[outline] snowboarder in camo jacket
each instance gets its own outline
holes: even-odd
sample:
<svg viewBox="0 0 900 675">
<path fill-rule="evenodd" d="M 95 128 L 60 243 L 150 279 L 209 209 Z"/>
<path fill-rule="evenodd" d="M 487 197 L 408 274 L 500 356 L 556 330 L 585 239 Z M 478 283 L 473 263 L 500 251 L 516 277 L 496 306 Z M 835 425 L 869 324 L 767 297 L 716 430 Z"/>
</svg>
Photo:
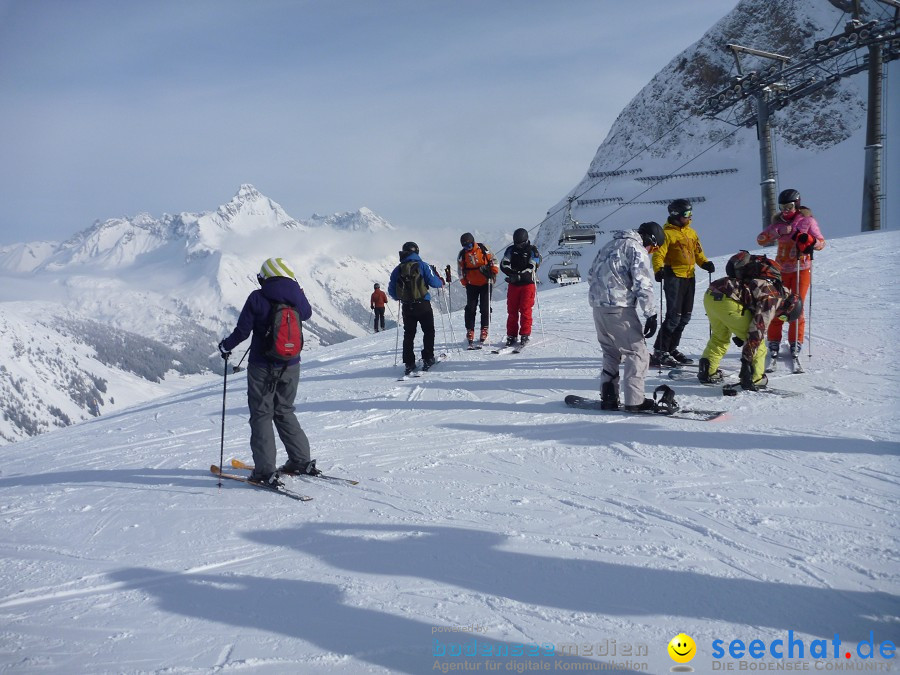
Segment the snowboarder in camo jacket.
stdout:
<svg viewBox="0 0 900 675">
<path fill-rule="evenodd" d="M 710 336 L 699 363 L 698 379 L 706 385 L 721 382 L 724 377 L 718 366 L 728 349 L 731 336 L 735 336 L 734 343 L 742 347 L 741 358 L 740 383 L 743 389 L 754 391 L 767 385 L 764 367 L 767 351 L 764 342 L 766 332 L 772 320 L 779 316 L 783 320 L 794 321 L 802 312 L 803 304 L 800 298 L 787 290 L 779 283 L 770 279 L 756 278 L 742 280 L 732 277 L 725 277 L 711 282 L 704 296 L 704 307 L 710 322 Z"/>
</svg>

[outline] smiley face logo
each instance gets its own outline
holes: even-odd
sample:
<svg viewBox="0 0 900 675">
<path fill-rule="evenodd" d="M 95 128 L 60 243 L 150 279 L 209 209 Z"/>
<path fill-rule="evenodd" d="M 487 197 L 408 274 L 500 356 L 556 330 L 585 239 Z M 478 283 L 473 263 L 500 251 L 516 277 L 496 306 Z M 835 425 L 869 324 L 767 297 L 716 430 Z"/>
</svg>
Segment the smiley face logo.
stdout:
<svg viewBox="0 0 900 675">
<path fill-rule="evenodd" d="M 696 653 L 696 645 L 693 639 L 684 633 L 681 633 L 672 638 L 668 645 L 668 653 L 672 660 L 678 663 L 687 663 L 693 659 Z"/>
</svg>

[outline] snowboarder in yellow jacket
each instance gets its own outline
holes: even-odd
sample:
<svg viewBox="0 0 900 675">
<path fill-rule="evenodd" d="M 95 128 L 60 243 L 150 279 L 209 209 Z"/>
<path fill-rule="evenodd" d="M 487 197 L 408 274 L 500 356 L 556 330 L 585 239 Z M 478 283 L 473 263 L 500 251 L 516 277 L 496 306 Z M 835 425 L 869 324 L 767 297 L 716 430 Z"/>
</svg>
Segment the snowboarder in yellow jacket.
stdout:
<svg viewBox="0 0 900 675">
<path fill-rule="evenodd" d="M 691 317 L 695 293 L 695 265 L 711 273 L 715 272 L 715 265 L 705 256 L 696 231 L 691 227 L 692 217 L 692 203 L 686 199 L 677 199 L 668 205 L 669 216 L 664 227 L 666 240 L 652 256 L 652 264 L 656 281 L 662 282 L 665 301 L 665 317 L 654 345 L 654 352 L 650 360 L 651 367 L 676 367 L 681 364 L 689 364 L 694 362 L 678 350 L 682 334 Z"/>
</svg>

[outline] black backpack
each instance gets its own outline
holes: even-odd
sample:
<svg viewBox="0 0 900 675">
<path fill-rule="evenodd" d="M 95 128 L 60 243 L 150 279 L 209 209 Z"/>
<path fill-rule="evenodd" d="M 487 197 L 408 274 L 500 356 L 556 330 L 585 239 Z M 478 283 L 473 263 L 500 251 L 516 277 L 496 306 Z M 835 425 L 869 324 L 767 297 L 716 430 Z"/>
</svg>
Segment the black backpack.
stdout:
<svg viewBox="0 0 900 675">
<path fill-rule="evenodd" d="M 407 261 L 399 264 L 399 272 L 397 282 L 397 294 L 400 301 L 404 302 L 419 301 L 424 299 L 428 291 L 428 287 L 421 273 L 420 265 L 420 261 Z"/>
<path fill-rule="evenodd" d="M 296 308 L 290 304 L 273 302 L 269 315 L 266 334 L 264 340 L 264 352 L 266 357 L 273 360 L 287 362 L 299 356 L 303 346 L 302 321 Z"/>
</svg>

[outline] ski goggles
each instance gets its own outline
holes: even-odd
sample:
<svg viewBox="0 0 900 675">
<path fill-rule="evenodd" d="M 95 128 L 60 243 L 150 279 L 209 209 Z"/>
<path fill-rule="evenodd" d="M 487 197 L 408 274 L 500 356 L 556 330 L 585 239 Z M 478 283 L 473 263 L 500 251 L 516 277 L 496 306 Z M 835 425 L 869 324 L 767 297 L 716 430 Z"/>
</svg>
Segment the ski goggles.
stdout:
<svg viewBox="0 0 900 675">
<path fill-rule="evenodd" d="M 779 204 L 779 209 L 784 212 L 790 212 L 796 210 L 795 203 L 790 201 L 789 203 Z"/>
<path fill-rule="evenodd" d="M 672 215 L 683 218 L 687 219 L 691 219 L 692 217 L 692 211 L 690 210 L 686 210 L 681 212 L 673 213 Z"/>
</svg>

